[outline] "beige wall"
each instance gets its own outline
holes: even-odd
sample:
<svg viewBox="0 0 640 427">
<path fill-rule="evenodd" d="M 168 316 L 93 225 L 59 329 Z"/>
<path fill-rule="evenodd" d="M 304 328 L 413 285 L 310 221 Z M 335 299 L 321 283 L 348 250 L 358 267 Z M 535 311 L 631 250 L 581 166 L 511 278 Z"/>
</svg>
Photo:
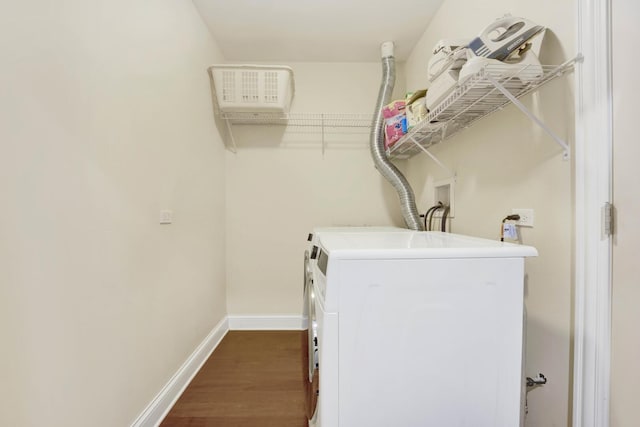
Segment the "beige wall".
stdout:
<svg viewBox="0 0 640 427">
<path fill-rule="evenodd" d="M 572 356 L 571 352 L 572 280 L 571 274 L 572 204 L 572 161 L 563 161 L 561 148 L 518 110 L 512 106 L 486 118 L 431 150 L 449 167 L 457 173 L 453 232 L 498 239 L 501 219 L 511 213 L 511 208 L 531 208 L 535 210 L 535 228 L 521 230 L 522 242 L 537 247 L 540 257 L 527 261 L 526 305 L 528 312 L 527 324 L 526 375 L 533 376 L 542 371 L 549 380 L 548 384 L 529 393 L 527 427 L 570 426 Z M 406 65 L 409 90 L 427 86 L 426 71 L 432 48 L 440 38 L 474 37 L 486 25 L 507 12 L 528 18 L 551 29 L 546 34 L 540 57 L 543 64 L 559 63 L 574 56 L 574 10 L 572 1 L 552 1 L 532 2 L 497 0 L 482 3 L 466 0 L 447 0 L 429 26 Z M 571 143 L 573 120 L 573 98 L 571 76 L 553 81 L 534 94 L 524 98 L 523 102 L 553 130 Z M 419 206 L 424 210 L 432 203 L 431 189 L 432 183 L 448 176 L 426 156 L 421 154 L 409 160 L 407 171 L 415 190 Z"/>
<path fill-rule="evenodd" d="M 640 87 L 636 71 L 637 60 L 628 54 L 630 47 L 639 35 L 637 23 L 640 18 L 640 4 L 628 2 L 614 2 L 613 7 L 613 51 L 614 151 L 614 203 L 616 210 L 613 256 L 612 344 L 611 427 L 630 427 L 638 425 L 640 417 L 638 413 L 637 390 L 640 379 L 640 335 L 637 328 L 640 323 L 640 311 L 638 305 L 640 290 L 638 275 L 638 243 L 640 239 L 640 228 L 637 221 L 640 216 L 640 199 L 637 186 L 640 179 L 638 165 L 640 149 L 634 127 L 637 121 L 637 97 Z"/>
<path fill-rule="evenodd" d="M 301 269 L 307 234 L 316 226 L 367 225 L 400 225 L 399 208 L 395 194 L 374 168 L 368 149 L 368 129 L 361 129 L 350 135 L 332 133 L 327 129 L 325 155 L 322 154 L 321 133 L 318 129 L 289 127 L 285 134 L 282 128 L 260 126 L 237 130 L 235 134 L 238 144 L 238 154 L 227 153 L 227 208 L 228 309 L 230 315 L 300 315 L 302 299 Z M 380 63 L 345 63 L 341 64 L 307 63 L 290 63 L 295 72 L 296 92 L 292 112 L 330 113 L 334 112 L 372 114 L 382 71 Z M 398 87 L 404 87 L 400 66 Z"/>
<path fill-rule="evenodd" d="M 167 0 L 130 1 L 41 1 L 8 3 L 0 16 L 0 148 L 0 220 L 0 383 L 0 426 L 125 426 L 131 423 L 225 314 L 224 221 L 224 150 L 212 120 L 207 66 L 221 57 L 191 2 Z M 174 225 L 158 225 L 159 210 L 173 209 Z"/>
</svg>

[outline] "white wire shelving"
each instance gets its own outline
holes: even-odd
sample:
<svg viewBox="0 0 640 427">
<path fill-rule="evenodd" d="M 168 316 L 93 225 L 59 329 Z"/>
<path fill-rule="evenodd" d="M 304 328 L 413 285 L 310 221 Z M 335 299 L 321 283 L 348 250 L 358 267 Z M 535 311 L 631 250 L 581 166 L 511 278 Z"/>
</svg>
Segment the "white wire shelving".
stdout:
<svg viewBox="0 0 640 427">
<path fill-rule="evenodd" d="M 289 128 L 310 128 L 311 132 L 319 133 L 322 139 L 323 151 L 325 143 L 325 134 L 346 133 L 368 133 L 373 119 L 373 114 L 333 113 L 274 113 L 262 112 L 258 113 L 240 112 L 225 112 L 218 115 L 226 123 L 228 131 L 227 147 L 232 151 L 237 151 L 232 126 L 241 125 L 285 126 Z"/>
<path fill-rule="evenodd" d="M 347 114 L 335 113 L 331 114 L 319 113 L 264 113 L 228 112 L 226 113 L 221 113 L 221 117 L 233 124 L 256 125 L 281 125 L 307 127 L 370 127 L 373 116 L 370 114 Z"/>
<path fill-rule="evenodd" d="M 563 148 L 563 157 L 568 160 L 570 147 L 517 99 L 535 90 L 552 79 L 556 78 L 573 69 L 575 63 L 583 58 L 579 56 L 557 66 L 533 66 L 529 65 L 517 66 L 487 65 L 474 74 L 461 84 L 428 114 L 427 118 L 418 124 L 386 151 L 390 158 L 405 159 L 421 152 L 428 154 L 434 161 L 446 169 L 427 149 L 431 146 L 451 137 L 460 131 L 470 126 L 476 121 L 512 103 L 550 135 L 553 140 Z"/>
<path fill-rule="evenodd" d="M 578 55 L 562 64 L 549 66 L 513 65 L 487 65 L 471 76 L 463 83 L 458 85 L 440 104 L 429 113 L 426 119 L 419 123 L 387 150 L 387 155 L 393 159 L 406 159 L 423 152 L 429 156 L 439 165 L 453 174 L 450 170 L 428 151 L 429 147 L 453 136 L 458 132 L 470 126 L 476 121 L 512 103 L 544 130 L 563 150 L 563 158 L 569 159 L 569 145 L 557 135 L 520 102 L 519 98 L 537 89 L 544 84 L 572 70 L 576 62 L 582 61 L 582 56 Z M 225 144 L 231 151 L 236 152 L 236 143 L 234 137 L 233 126 L 240 125 L 282 126 L 304 129 L 321 135 L 322 148 L 324 154 L 326 134 L 353 133 L 368 133 L 373 119 L 373 114 L 331 113 L 313 113 L 221 112 L 216 108 L 217 116 L 226 124 L 227 134 Z"/>
</svg>

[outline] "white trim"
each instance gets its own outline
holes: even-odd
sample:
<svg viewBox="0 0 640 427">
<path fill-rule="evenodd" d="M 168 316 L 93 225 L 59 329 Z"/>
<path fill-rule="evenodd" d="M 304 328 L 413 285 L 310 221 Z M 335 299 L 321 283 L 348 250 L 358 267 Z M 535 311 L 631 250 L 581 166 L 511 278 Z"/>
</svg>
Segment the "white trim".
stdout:
<svg viewBox="0 0 640 427">
<path fill-rule="evenodd" d="M 229 325 L 226 317 L 218 323 L 172 377 L 168 382 L 133 423 L 131 427 L 147 427 L 158 426 L 212 353 L 229 330 Z"/>
<path fill-rule="evenodd" d="M 576 66 L 576 126 L 575 167 L 575 290 L 573 427 L 609 427 L 609 415 L 611 332 L 611 237 L 602 234 L 602 207 L 612 199 L 611 183 L 612 167 L 611 34 L 611 20 L 610 0 L 577 0 L 578 51 L 584 55 L 584 62 Z"/>
<path fill-rule="evenodd" d="M 302 316 L 296 316 L 292 315 L 288 316 L 275 316 L 271 315 L 257 316 L 250 315 L 242 316 L 230 316 L 228 318 L 230 330 L 301 330 L 306 328 L 305 322 Z"/>
</svg>

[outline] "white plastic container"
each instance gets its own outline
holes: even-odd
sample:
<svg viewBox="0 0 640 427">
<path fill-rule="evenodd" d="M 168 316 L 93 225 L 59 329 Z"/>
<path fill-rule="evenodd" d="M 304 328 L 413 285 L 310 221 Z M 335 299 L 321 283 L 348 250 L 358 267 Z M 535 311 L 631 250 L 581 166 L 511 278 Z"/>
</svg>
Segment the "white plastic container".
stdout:
<svg viewBox="0 0 640 427">
<path fill-rule="evenodd" d="M 288 113 L 295 92 L 292 68 L 284 66 L 254 65 L 235 65 L 226 64 L 222 65 L 212 65 L 209 69 L 212 79 L 213 88 L 220 113 L 246 112 L 251 113 Z"/>
</svg>

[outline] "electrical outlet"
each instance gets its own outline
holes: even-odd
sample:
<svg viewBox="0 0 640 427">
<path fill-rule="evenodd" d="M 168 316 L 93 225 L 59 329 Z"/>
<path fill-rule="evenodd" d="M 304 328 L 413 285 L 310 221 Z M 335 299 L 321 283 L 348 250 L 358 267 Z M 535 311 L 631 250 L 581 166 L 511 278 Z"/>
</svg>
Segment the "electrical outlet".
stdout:
<svg viewBox="0 0 640 427">
<path fill-rule="evenodd" d="M 520 226 L 530 227 L 534 227 L 534 209 L 517 209 L 513 208 L 511 213 L 520 215 L 520 220 L 516 221 L 516 224 Z"/>
</svg>

